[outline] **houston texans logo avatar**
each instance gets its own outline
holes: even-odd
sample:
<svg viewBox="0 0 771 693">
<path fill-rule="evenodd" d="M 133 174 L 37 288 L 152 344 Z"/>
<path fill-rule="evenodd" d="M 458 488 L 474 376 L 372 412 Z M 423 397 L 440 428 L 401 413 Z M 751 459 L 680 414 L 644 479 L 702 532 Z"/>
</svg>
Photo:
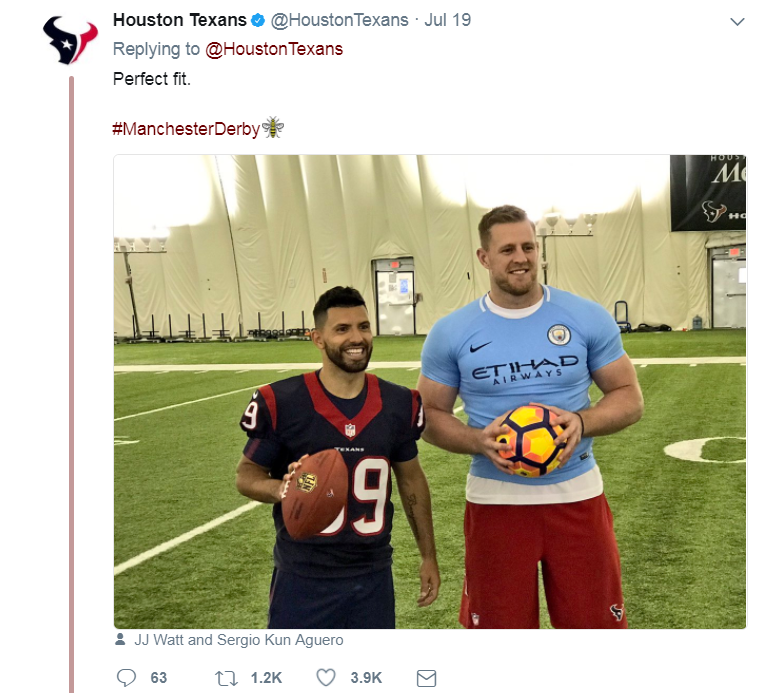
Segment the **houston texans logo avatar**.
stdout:
<svg viewBox="0 0 771 693">
<path fill-rule="evenodd" d="M 59 62 L 68 65 L 74 63 L 80 56 L 88 43 L 97 37 L 98 31 L 96 27 L 89 22 L 89 30 L 82 34 L 78 35 L 65 32 L 58 28 L 54 22 L 62 17 L 56 16 L 49 19 L 42 30 L 52 39 L 51 45 L 55 47 L 59 53 L 60 57 Z"/>
</svg>

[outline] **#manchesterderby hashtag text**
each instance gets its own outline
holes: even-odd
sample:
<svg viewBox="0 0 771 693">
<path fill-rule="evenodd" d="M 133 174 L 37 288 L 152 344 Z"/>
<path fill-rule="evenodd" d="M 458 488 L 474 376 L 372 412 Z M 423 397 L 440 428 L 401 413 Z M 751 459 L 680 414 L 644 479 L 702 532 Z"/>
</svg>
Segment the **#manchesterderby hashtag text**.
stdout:
<svg viewBox="0 0 771 693">
<path fill-rule="evenodd" d="M 196 122 L 192 124 L 171 124 L 167 122 L 160 124 L 151 124 L 134 122 L 116 121 L 112 127 L 112 135 L 137 136 L 213 136 L 244 136 L 256 140 L 261 126 L 243 123 L 234 125 L 218 121 L 213 124 L 200 124 Z"/>
</svg>

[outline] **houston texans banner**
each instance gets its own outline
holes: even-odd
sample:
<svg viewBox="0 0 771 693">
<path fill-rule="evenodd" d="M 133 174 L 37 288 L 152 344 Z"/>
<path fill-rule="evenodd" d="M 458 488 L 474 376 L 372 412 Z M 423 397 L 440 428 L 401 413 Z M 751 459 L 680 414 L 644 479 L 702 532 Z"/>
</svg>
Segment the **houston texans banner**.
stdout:
<svg viewBox="0 0 771 693">
<path fill-rule="evenodd" d="M 706 155 L 684 156 L 670 156 L 670 179 L 672 231 L 746 231 L 746 157 L 742 155 Z"/>
</svg>

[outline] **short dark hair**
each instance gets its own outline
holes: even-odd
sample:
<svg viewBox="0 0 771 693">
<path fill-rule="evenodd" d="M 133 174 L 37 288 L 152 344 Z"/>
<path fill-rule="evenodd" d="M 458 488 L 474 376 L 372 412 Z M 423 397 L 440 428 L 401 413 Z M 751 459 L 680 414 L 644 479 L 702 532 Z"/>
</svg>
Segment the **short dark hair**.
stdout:
<svg viewBox="0 0 771 693">
<path fill-rule="evenodd" d="M 530 221 L 532 227 L 535 233 L 535 225 L 524 210 L 512 205 L 504 205 L 495 208 L 486 213 L 481 219 L 478 227 L 479 231 L 480 243 L 486 251 L 489 247 L 492 226 L 503 223 L 515 223 L 523 221 Z"/>
<path fill-rule="evenodd" d="M 352 287 L 335 286 L 324 293 L 318 299 L 313 311 L 314 322 L 316 327 L 323 327 L 326 321 L 329 308 L 345 308 L 363 306 L 366 308 L 366 304 L 362 296 L 359 291 Z"/>
</svg>

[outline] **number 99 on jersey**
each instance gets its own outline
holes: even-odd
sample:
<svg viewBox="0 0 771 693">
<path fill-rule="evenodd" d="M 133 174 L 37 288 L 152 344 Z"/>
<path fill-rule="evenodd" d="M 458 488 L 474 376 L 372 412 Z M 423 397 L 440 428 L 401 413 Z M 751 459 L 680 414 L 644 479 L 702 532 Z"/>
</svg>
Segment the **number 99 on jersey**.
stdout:
<svg viewBox="0 0 771 693">
<path fill-rule="evenodd" d="M 382 672 L 351 672 L 351 683 L 382 683 L 381 676 Z"/>
</svg>

